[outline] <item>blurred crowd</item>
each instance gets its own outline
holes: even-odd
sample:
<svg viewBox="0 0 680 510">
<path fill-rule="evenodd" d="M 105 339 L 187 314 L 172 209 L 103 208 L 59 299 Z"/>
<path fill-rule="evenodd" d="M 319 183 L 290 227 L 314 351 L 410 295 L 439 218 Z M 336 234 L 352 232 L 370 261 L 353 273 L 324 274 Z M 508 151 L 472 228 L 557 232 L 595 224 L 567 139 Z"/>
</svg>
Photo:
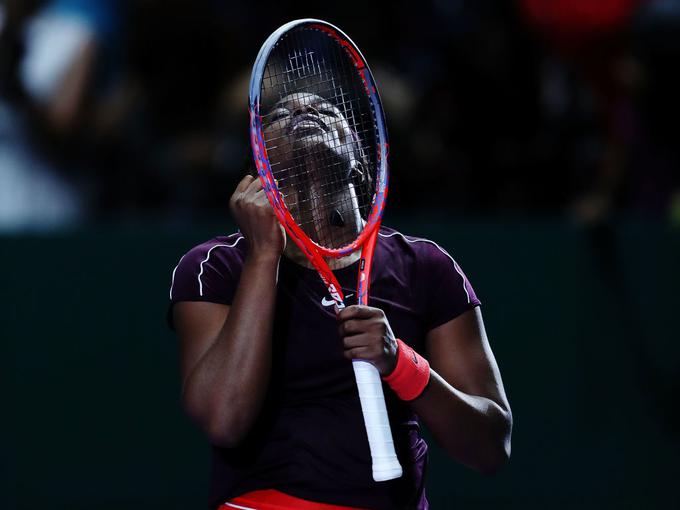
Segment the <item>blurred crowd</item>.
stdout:
<svg viewBox="0 0 680 510">
<path fill-rule="evenodd" d="M 364 1 L 276 3 L 207 0 L 0 0 L 0 231 L 70 227 L 90 222 L 149 219 L 183 223 L 227 214 L 227 200 L 243 172 L 249 152 L 247 137 L 247 89 L 252 63 L 263 40 L 279 25 L 296 18 L 317 17 L 338 25 L 359 45 L 376 75 L 388 120 L 391 162 L 390 210 L 434 210 L 463 214 L 571 215 L 583 222 L 598 222 L 617 215 L 643 215 L 680 223 L 680 146 L 675 125 L 680 113 L 680 74 L 675 70 L 680 54 L 680 0 L 498 0 L 494 1 L 456 0 L 395 1 L 389 7 Z"/>
</svg>

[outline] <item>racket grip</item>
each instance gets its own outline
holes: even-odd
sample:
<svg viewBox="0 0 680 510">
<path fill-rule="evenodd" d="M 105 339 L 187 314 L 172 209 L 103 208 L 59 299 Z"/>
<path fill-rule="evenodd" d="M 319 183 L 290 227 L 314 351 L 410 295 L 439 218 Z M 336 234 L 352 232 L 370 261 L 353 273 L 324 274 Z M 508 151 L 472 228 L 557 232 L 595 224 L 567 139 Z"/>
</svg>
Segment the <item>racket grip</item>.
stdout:
<svg viewBox="0 0 680 510">
<path fill-rule="evenodd" d="M 372 460 L 372 468 L 373 478 L 376 482 L 385 481 L 397 478 L 402 475 L 402 468 L 397 458 L 386 408 L 380 375 L 376 367 L 367 361 L 359 360 L 353 360 L 352 362 L 359 394 Z"/>
</svg>

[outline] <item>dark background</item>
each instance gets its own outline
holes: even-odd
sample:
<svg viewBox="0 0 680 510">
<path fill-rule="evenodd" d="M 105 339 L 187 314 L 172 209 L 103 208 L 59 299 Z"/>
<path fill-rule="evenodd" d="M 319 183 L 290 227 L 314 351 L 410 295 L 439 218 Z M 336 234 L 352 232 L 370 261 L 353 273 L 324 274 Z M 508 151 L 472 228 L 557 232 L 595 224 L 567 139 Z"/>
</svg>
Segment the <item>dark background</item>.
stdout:
<svg viewBox="0 0 680 510">
<path fill-rule="evenodd" d="M 486 324 L 514 413 L 513 456 L 508 466 L 491 478 L 458 466 L 433 446 L 428 490 L 434 508 L 673 508 L 680 503 L 675 486 L 680 440 L 678 334 L 673 322 L 679 304 L 680 204 L 677 131 L 680 1 L 558 0 L 394 2 L 387 6 L 365 2 L 273 4 L 212 1 L 8 0 L 0 3 L 0 351 L 3 406 L 0 424 L 0 509 L 65 508 L 204 508 L 210 454 L 206 442 L 180 410 L 176 340 L 164 322 L 171 272 L 180 256 L 195 244 L 234 229 L 225 205 L 242 172 L 247 151 L 247 81 L 257 50 L 269 33 L 291 18 L 316 17 L 335 23 L 352 37 L 369 61 L 381 89 L 391 140 L 391 185 L 385 224 L 438 241 L 461 263 L 482 301 Z"/>
</svg>

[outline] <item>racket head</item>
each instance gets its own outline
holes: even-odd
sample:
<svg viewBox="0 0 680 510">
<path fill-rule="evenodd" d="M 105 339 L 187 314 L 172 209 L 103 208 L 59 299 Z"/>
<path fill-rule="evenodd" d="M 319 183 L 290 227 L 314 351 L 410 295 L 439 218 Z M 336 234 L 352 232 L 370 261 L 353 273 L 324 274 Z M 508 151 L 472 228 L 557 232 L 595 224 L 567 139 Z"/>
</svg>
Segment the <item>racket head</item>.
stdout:
<svg viewBox="0 0 680 510">
<path fill-rule="evenodd" d="M 251 77 L 249 100 L 251 145 L 255 164 L 265 192 L 278 218 L 291 238 L 310 259 L 320 255 L 326 257 L 342 257 L 357 250 L 380 224 L 388 188 L 388 142 L 383 110 L 375 82 L 364 57 L 349 37 L 336 27 L 324 21 L 313 19 L 302 19 L 287 23 L 270 35 L 261 48 L 254 65 Z M 313 233 L 308 221 L 300 221 L 310 215 L 304 200 L 296 201 L 302 193 L 300 179 L 318 179 L 317 189 L 330 189 L 333 193 L 310 193 L 309 203 L 321 196 L 341 196 L 342 200 L 328 199 L 326 207 L 319 208 L 323 226 Z M 335 109 L 335 120 L 327 120 L 317 132 L 308 126 L 311 135 L 299 137 L 291 135 L 304 124 L 299 122 L 290 129 L 297 111 L 312 111 L 321 118 L 319 110 L 328 108 L 327 102 Z M 326 223 L 331 222 L 336 210 L 342 221 L 351 221 L 358 225 L 355 236 L 336 239 L 325 235 Z M 351 168 L 345 179 L 345 165 L 354 165 L 365 172 L 359 171 L 369 192 L 365 193 L 348 181 L 355 170 Z M 315 160 L 316 175 L 297 166 Z M 320 150 L 305 148 L 302 139 L 315 141 Z M 331 142 L 317 143 L 322 138 L 327 140 L 334 133 L 333 139 L 346 141 L 335 145 Z M 288 118 L 275 126 L 279 116 L 286 117 L 285 113 L 277 113 L 277 108 L 288 112 Z M 344 169 L 339 179 L 334 173 L 339 167 Z M 344 220 L 348 207 L 350 203 L 352 213 Z"/>
</svg>

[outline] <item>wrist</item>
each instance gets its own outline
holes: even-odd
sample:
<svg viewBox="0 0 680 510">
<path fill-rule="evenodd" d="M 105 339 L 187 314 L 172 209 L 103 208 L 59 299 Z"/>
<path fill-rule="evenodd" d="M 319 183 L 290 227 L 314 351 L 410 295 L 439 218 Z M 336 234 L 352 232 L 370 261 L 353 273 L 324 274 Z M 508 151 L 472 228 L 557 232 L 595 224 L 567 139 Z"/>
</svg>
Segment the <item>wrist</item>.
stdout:
<svg viewBox="0 0 680 510">
<path fill-rule="evenodd" d="M 281 253 L 274 250 L 262 250 L 254 249 L 249 251 L 246 257 L 245 264 L 251 264 L 277 267 L 281 257 Z"/>
<path fill-rule="evenodd" d="M 430 378 L 430 369 L 428 361 L 400 339 L 397 339 L 398 346 L 396 363 L 394 369 L 386 376 L 382 378 L 398 396 L 401 399 L 405 401 L 412 401 L 421 395 L 427 386 Z"/>
<path fill-rule="evenodd" d="M 384 379 L 388 377 L 393 373 L 396 368 L 398 360 L 398 356 L 399 344 L 397 339 L 393 339 L 390 343 L 389 350 L 389 355 L 386 362 L 383 365 L 385 369 L 380 371 L 380 376 Z"/>
</svg>

